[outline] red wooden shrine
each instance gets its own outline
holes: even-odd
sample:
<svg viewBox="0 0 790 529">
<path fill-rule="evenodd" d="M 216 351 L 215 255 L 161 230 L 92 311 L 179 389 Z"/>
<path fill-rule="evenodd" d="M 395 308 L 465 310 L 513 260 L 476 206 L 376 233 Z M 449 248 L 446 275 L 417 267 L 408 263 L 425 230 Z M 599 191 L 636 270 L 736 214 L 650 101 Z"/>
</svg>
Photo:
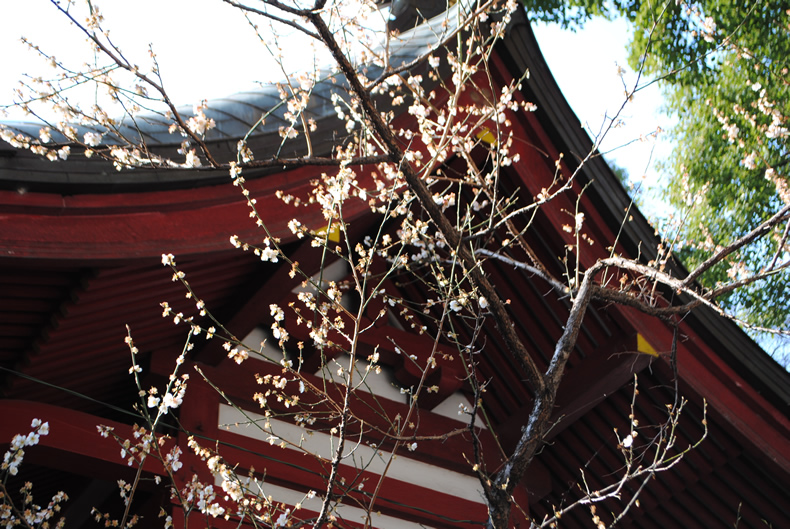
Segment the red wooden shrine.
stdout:
<svg viewBox="0 0 790 529">
<path fill-rule="evenodd" d="M 270 325 L 269 303 L 286 304 L 294 295 L 286 263 L 265 263 L 230 246 L 229 235 L 252 241 L 263 237 L 250 218 L 243 198 L 224 173 L 205 172 L 194 175 L 140 170 L 117 178 L 111 167 L 83 161 L 52 163 L 0 145 L 0 423 L 0 444 L 27 430 L 33 416 L 50 422 L 51 434 L 30 452 L 21 472 L 42 491 L 68 487 L 71 501 L 63 506 L 69 525 L 87 526 L 91 505 L 109 512 L 119 504 L 113 481 L 133 475 L 113 441 L 99 437 L 96 424 L 112 425 L 120 435 L 131 435 L 130 409 L 137 396 L 131 377 L 125 326 L 129 324 L 141 357 L 147 386 L 165 381 L 183 345 L 186 328 L 160 316 L 162 300 L 187 313 L 194 307 L 160 262 L 162 253 L 173 253 L 193 288 L 236 336 L 246 336 Z M 708 438 L 672 470 L 656 475 L 620 525 L 635 528 L 790 527 L 790 377 L 735 325 L 701 309 L 682 320 L 677 358 L 678 387 L 688 401 L 677 446 L 684 447 L 701 437 L 704 401 L 707 407 Z M 514 512 L 514 526 L 528 527 L 524 513 L 538 520 L 577 497 L 582 468 L 591 488 L 599 486 L 623 464 L 614 429 L 627 432 L 634 375 L 638 373 L 641 392 L 634 411 L 643 424 L 661 422 L 664 405 L 672 400 L 673 370 L 668 358 L 673 329 L 631 308 L 597 305 L 590 309 L 558 396 L 555 427 L 515 496 L 525 512 Z M 533 197 L 554 180 L 555 160 L 563 153 L 562 173 L 567 177 L 592 146 L 550 75 L 524 15 L 518 14 L 490 63 L 495 81 L 503 85 L 530 69 L 519 96 L 538 105 L 537 112 L 513 115 L 514 148 L 521 160 L 505 171 L 507 187 Z M 457 435 L 402 454 L 410 474 L 392 475 L 382 487 L 375 527 L 471 527 L 485 522 L 486 510 L 468 463 L 471 445 L 467 435 Z M 179 418 L 185 429 L 219 441 L 228 460 L 266 473 L 270 489 L 288 498 L 288 491 L 321 490 L 316 465 L 296 452 L 277 448 L 243 427 L 220 427 L 238 420 L 219 394 L 193 375 Z M 621 223 L 630 199 L 600 157 L 586 165 L 575 187 L 588 186 L 578 203 L 594 241 L 619 241 L 616 250 L 625 256 L 648 255 L 657 244 L 652 228 L 634 208 L 629 222 Z M 544 368 L 567 315 L 567 304 L 531 275 L 490 260 L 485 270 L 495 281 L 538 365 Z M 491 380 L 483 403 L 505 451 L 513 448 L 532 402 L 523 372 L 494 334 L 480 360 L 481 378 Z M 294 210 L 273 196 L 277 190 L 304 195 L 311 179 L 331 168 L 303 167 L 295 170 L 244 175 L 266 223 L 293 257 L 308 268 L 316 253 L 285 227 Z M 186 367 L 198 366 L 242 408 L 258 413 L 254 372 L 279 372 L 276 364 L 235 365 L 218 342 L 199 339 Z M 420 402 L 419 424 L 421 436 L 464 427 L 460 417 L 447 411 L 470 394 L 460 365 L 447 360 L 434 374 L 437 394 Z M 433 342 L 395 319 L 363 335 L 363 348 L 380 347 L 383 362 L 396 383 L 408 386 L 417 376 L 392 344 L 421 355 Z M 547 262 L 556 260 L 572 237 L 561 229 L 577 206 L 568 195 L 542 209 L 527 235 L 534 251 Z M 146 481 L 136 500 L 145 526 L 157 526 L 159 506 L 171 506 L 166 495 Z M 361 239 L 378 222 L 366 206 L 346 211 L 352 231 Z M 588 527 L 590 510 L 578 509 L 564 516 L 559 527 Z M 415 286 L 391 281 L 386 287 L 392 294 L 417 300 L 426 298 Z M 171 441 L 183 445 L 185 465 L 208 480 L 205 464 L 190 456 L 183 433 Z M 603 243 L 584 251 L 582 267 L 610 253 Z M 317 210 L 300 211 L 301 220 L 316 230 L 324 221 Z M 407 413 L 406 402 L 385 394 L 388 411 Z M 480 431 L 493 465 L 497 450 L 492 434 Z M 153 463 L 145 468 L 150 477 L 164 472 Z M 347 526 L 360 521 L 349 504 Z M 369 469 L 366 483 L 375 483 L 377 468 Z"/>
</svg>

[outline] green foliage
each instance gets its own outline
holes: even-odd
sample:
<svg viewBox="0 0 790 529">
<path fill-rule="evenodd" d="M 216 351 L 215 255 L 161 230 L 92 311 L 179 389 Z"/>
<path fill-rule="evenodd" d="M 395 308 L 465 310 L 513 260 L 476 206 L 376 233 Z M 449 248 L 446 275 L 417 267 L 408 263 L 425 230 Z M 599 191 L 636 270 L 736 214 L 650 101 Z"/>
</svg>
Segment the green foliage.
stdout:
<svg viewBox="0 0 790 529">
<path fill-rule="evenodd" d="M 619 12 L 635 25 L 631 53 L 632 66 L 636 66 L 649 48 L 645 65 L 647 73 L 666 75 L 669 82 L 678 85 L 689 85 L 702 82 L 712 83 L 718 78 L 723 60 L 733 46 L 743 49 L 748 48 L 756 57 L 771 62 L 786 60 L 790 42 L 787 38 L 788 3 L 784 0 L 766 0 L 758 2 L 743 2 L 736 0 L 704 0 L 693 2 L 668 0 L 662 3 L 644 2 L 640 0 L 632 0 L 619 8 Z"/>
<path fill-rule="evenodd" d="M 630 49 L 630 66 L 664 79 L 668 110 L 677 114 L 679 124 L 673 132 L 676 148 L 666 167 L 670 168 L 666 196 L 679 215 L 667 220 L 665 234 L 672 237 L 679 229 L 684 245 L 680 253 L 689 269 L 704 261 L 717 248 L 742 235 L 790 201 L 788 186 L 790 107 L 790 6 L 787 0 L 666 0 L 659 2 L 641 0 L 523 0 L 533 18 L 575 27 L 595 15 L 626 17 L 634 27 Z M 786 271 L 738 291 L 724 302 L 744 320 L 757 325 L 786 327 L 790 318 L 790 277 Z M 699 279 L 708 288 L 764 270 L 778 250 L 781 231 L 761 245 L 735 255 Z M 779 254 L 779 263 L 790 257 L 787 246 Z"/>
<path fill-rule="evenodd" d="M 604 0 L 521 0 L 531 18 L 539 21 L 559 24 L 566 28 L 575 29 L 594 16 L 602 16 L 609 17 L 614 14 Z"/>
<path fill-rule="evenodd" d="M 671 169 L 667 198 L 685 217 L 679 228 L 688 245 L 683 253 L 690 268 L 709 256 L 713 250 L 732 241 L 772 215 L 787 202 L 788 120 L 790 113 L 790 36 L 788 32 L 790 17 L 787 3 L 774 1 L 748 6 L 721 0 L 712 0 L 681 12 L 672 7 L 677 23 L 661 20 L 672 38 L 665 37 L 659 27 L 655 46 L 650 48 L 646 65 L 651 73 L 667 76 L 668 107 L 678 114 L 679 123 L 674 132 L 676 147 L 669 165 Z M 729 307 L 750 323 L 771 327 L 785 327 L 790 313 L 790 278 L 786 271 L 738 291 L 726 300 Z M 703 285 L 709 287 L 759 272 L 769 265 L 778 248 L 781 231 L 761 244 L 736 254 L 701 278 Z M 647 48 L 647 27 L 636 29 L 633 60 Z M 787 258 L 786 246 L 779 256 L 779 263 Z M 715 26 L 704 24 L 708 16 Z"/>
</svg>

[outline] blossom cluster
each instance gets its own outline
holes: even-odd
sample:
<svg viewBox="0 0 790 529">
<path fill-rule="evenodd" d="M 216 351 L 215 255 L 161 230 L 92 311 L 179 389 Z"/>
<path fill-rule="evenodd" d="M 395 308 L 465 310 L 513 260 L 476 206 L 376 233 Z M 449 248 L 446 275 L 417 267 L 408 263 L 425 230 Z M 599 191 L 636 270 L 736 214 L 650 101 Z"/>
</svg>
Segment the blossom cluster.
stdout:
<svg viewBox="0 0 790 529">
<path fill-rule="evenodd" d="M 147 399 L 147 406 L 150 408 L 158 408 L 158 412 L 163 415 L 168 413 L 169 409 L 178 408 L 183 402 L 187 386 L 187 382 L 189 378 L 189 374 L 184 374 L 179 378 L 173 378 L 166 391 L 163 397 L 158 397 L 158 390 L 154 385 L 149 389 Z"/>
<path fill-rule="evenodd" d="M 68 496 L 64 491 L 57 492 L 45 507 L 34 503 L 32 490 L 34 485 L 29 481 L 24 483 L 19 491 L 20 505 L 15 504 L 11 496 L 0 492 L 0 525 L 7 528 L 18 527 L 50 528 L 50 520 L 61 511 L 61 504 L 68 500 Z M 41 436 L 49 435 L 49 423 L 36 418 L 32 420 L 31 425 L 32 430 L 27 434 L 18 434 L 14 436 L 0 466 L 0 484 L 6 484 L 8 476 L 17 476 L 25 455 L 25 448 L 33 446 L 39 443 Z M 61 517 L 54 527 L 60 528 L 64 526 L 65 518 Z"/>
<path fill-rule="evenodd" d="M 25 455 L 24 447 L 34 446 L 39 443 L 40 437 L 48 435 L 49 431 L 49 423 L 35 418 L 30 425 L 33 430 L 26 435 L 18 434 L 13 437 L 9 450 L 4 455 L 2 463 L 0 463 L 0 472 L 6 472 L 11 475 L 16 475 Z"/>
</svg>

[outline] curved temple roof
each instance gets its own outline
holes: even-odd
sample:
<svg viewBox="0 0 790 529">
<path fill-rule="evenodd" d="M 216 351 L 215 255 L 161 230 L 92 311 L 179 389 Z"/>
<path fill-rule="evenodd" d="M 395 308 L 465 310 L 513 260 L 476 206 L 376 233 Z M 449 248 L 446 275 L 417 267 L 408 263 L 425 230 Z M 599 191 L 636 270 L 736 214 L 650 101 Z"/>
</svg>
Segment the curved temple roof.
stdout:
<svg viewBox="0 0 790 529">
<path fill-rule="evenodd" d="M 205 168 L 199 171 L 170 168 L 137 168 L 117 173 L 107 161 L 95 159 L 88 160 L 78 151 L 73 152 L 68 160 L 51 162 L 44 157 L 12 148 L 4 142 L 0 142 L 0 188 L 23 188 L 27 190 L 65 189 L 63 185 L 95 190 L 127 184 L 138 189 L 152 183 L 171 187 L 193 185 L 199 182 L 215 182 L 228 173 Z M 205 142 L 228 159 L 235 159 L 236 141 L 248 135 L 248 144 L 259 159 L 267 156 L 296 157 L 307 155 L 306 144 L 299 129 L 300 136 L 284 143 L 279 130 L 291 125 L 284 115 L 287 110 L 276 84 L 266 84 L 259 89 L 246 91 L 207 101 L 204 114 L 217 124 L 205 134 Z M 304 116 L 317 122 L 317 129 L 310 135 L 314 154 L 331 155 L 333 147 L 338 143 L 338 131 L 344 130 L 343 124 L 338 118 L 332 97 L 346 98 L 346 85 L 342 75 L 332 68 L 322 68 L 315 76 L 319 80 L 312 89 Z M 399 35 L 393 35 L 379 51 L 391 67 L 398 68 L 408 64 L 428 53 L 453 32 L 462 13 L 458 2 L 450 9 Z M 173 121 L 163 114 L 147 112 L 124 117 L 116 133 L 103 136 L 104 146 L 121 144 L 117 136 L 127 137 L 132 144 L 141 138 L 152 151 L 165 153 L 178 160 L 184 157 L 175 153 L 184 138 L 179 132 L 169 130 Z M 44 123 L 7 121 L 1 123 L 14 133 L 20 133 L 37 140 Z M 376 80 L 384 69 L 380 65 L 365 66 L 365 74 L 369 80 Z M 103 134 L 107 132 L 100 127 L 76 126 L 78 138 L 89 132 Z M 64 135 L 53 127 L 51 145 L 70 143 Z M 194 107 L 187 105 L 177 108 L 185 121 L 195 115 Z M 249 178 L 269 171 L 254 170 L 244 173 Z"/>
</svg>

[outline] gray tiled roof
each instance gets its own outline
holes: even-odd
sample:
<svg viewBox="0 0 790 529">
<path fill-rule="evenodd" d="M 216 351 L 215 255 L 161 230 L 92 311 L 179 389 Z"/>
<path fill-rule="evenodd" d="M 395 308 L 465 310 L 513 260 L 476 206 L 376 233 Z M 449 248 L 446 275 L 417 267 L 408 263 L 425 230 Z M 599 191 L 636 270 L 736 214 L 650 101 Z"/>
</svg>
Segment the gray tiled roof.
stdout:
<svg viewBox="0 0 790 529">
<path fill-rule="evenodd" d="M 27 187 L 85 185 L 116 186 L 120 184 L 150 185 L 155 182 L 185 185 L 189 182 L 204 181 L 226 176 L 226 172 L 206 170 L 198 172 L 174 169 L 144 168 L 118 172 L 106 161 L 95 159 L 88 160 L 76 149 L 67 161 L 51 162 L 27 151 L 14 149 L 0 141 L 0 187 Z M 273 85 L 266 85 L 257 90 L 244 91 L 208 101 L 205 115 L 215 121 L 216 126 L 207 132 L 205 139 L 221 161 L 235 159 L 235 143 L 249 133 L 249 143 L 258 159 L 276 155 L 286 157 L 306 155 L 307 150 L 302 136 L 283 142 L 279 132 L 281 127 L 288 125 L 277 87 Z M 319 80 L 313 90 L 304 116 L 317 122 L 318 130 L 310 136 L 315 154 L 327 154 L 347 133 L 335 113 L 332 102 L 333 92 L 346 98 L 346 84 L 341 74 L 328 68 L 320 71 Z M 406 64 L 430 50 L 442 35 L 453 29 L 458 10 L 454 8 L 390 40 L 389 46 L 389 62 L 394 68 Z M 118 131 L 134 143 L 142 138 L 151 150 L 178 160 L 182 158 L 174 152 L 183 139 L 179 132 L 168 132 L 172 121 L 162 115 L 150 112 L 123 119 Z M 37 138 L 44 123 L 10 121 L 2 123 L 13 131 Z M 52 144 L 68 143 L 67 138 L 52 127 Z M 379 66 L 366 67 L 365 73 L 369 79 L 374 79 L 383 71 Z M 178 107 L 185 121 L 195 114 L 192 105 Z M 103 132 L 99 127 L 76 126 L 79 138 L 87 132 Z M 118 140 L 107 134 L 103 140 L 104 144 L 119 144 Z M 268 113 L 264 124 L 255 125 L 264 113 Z"/>
</svg>

